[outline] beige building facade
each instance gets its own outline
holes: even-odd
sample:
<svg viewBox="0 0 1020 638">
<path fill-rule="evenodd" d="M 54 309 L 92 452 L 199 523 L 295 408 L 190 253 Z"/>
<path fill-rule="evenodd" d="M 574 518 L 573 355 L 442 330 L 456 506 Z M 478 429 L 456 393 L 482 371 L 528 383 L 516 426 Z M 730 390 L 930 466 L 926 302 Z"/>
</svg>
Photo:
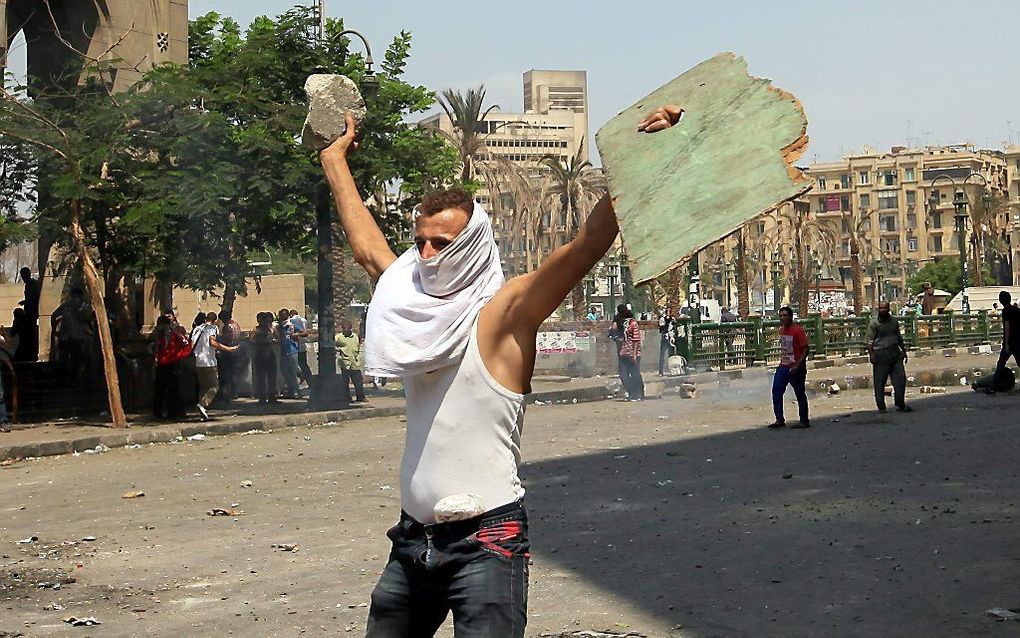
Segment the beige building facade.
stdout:
<svg viewBox="0 0 1020 638">
<path fill-rule="evenodd" d="M 129 88 L 153 65 L 167 62 L 186 63 L 188 55 L 188 0 L 49 0 L 49 8 L 43 0 L 0 0 L 0 68 L 6 68 L 10 47 L 19 33 L 24 33 L 29 77 L 38 78 L 45 84 L 55 82 L 82 67 L 83 61 L 76 51 L 86 54 L 89 58 L 110 61 L 114 67 L 113 86 L 118 92 Z M 54 34 L 54 22 L 58 25 L 63 42 Z"/>
<path fill-rule="evenodd" d="M 969 211 L 982 204 L 982 194 L 1005 199 L 1010 203 L 984 222 L 985 252 L 1006 245 L 1013 255 L 996 257 L 997 263 L 1009 262 L 1014 285 L 1020 276 L 1020 147 L 998 150 L 979 150 L 968 144 L 914 149 L 895 147 L 884 153 L 869 151 L 846 156 L 838 162 L 812 164 L 805 170 L 815 185 L 805 196 L 749 224 L 745 233 L 751 268 L 752 308 L 771 292 L 775 254 L 780 256 L 779 276 L 783 283 L 782 301 L 789 302 L 789 266 L 792 262 L 794 206 L 811 231 L 802 232 L 801 243 L 808 266 L 812 304 L 816 280 L 822 288 L 852 290 L 850 234 L 856 232 L 863 275 L 863 305 L 873 307 L 880 298 L 902 303 L 908 301 L 907 279 L 930 261 L 960 256 L 954 201 L 961 193 Z M 708 249 L 709 261 L 733 260 L 735 239 L 730 238 Z M 725 278 L 702 262 L 702 278 L 710 290 L 720 291 Z M 973 227 L 968 217 L 964 236 L 969 260 L 973 260 Z M 820 241 L 814 228 L 827 229 L 836 239 L 832 248 Z M 972 271 L 969 284 L 976 284 Z"/>
<path fill-rule="evenodd" d="M 547 170 L 541 164 L 542 158 L 550 156 L 566 162 L 580 153 L 581 158 L 588 159 L 588 115 L 586 71 L 561 71 L 529 70 L 523 74 L 524 112 L 490 112 L 478 131 L 485 149 L 475 159 L 483 169 L 486 162 L 493 163 L 497 160 L 507 160 L 529 171 L 536 186 Z M 547 254 L 567 240 L 567 224 L 548 213 L 542 224 L 542 237 L 526 237 L 524 233 L 512 231 L 513 204 L 511 197 L 491 192 L 484 170 L 479 170 L 476 178 L 482 183 L 476 199 L 493 215 L 493 227 L 506 273 L 512 274 L 525 271 L 528 255 Z M 449 134 L 454 132 L 453 123 L 444 112 L 420 121 L 419 126 L 437 128 Z"/>
</svg>

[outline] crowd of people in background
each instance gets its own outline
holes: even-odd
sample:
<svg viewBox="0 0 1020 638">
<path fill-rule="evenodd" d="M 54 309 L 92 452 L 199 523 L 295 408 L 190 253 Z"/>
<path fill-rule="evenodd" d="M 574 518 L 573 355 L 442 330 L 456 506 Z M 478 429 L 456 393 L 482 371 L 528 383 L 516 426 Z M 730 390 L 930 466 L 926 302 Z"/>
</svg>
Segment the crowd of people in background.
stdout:
<svg viewBox="0 0 1020 638">
<path fill-rule="evenodd" d="M 189 331 L 181 325 L 172 310 L 167 310 L 158 318 L 154 336 L 156 365 L 152 414 L 157 418 L 178 420 L 187 417 L 188 406 L 192 406 L 202 420 L 208 420 L 213 407 L 227 407 L 238 395 L 238 385 L 245 366 L 250 363 L 252 395 L 259 405 L 278 404 L 281 399 L 303 399 L 313 380 L 308 358 L 309 322 L 295 309 L 281 309 L 276 313 L 258 312 L 254 329 L 247 336 L 247 349 L 242 351 L 243 332 L 229 311 L 197 313 Z M 353 386 L 357 402 L 366 402 L 361 366 L 362 338 L 354 332 L 352 322 L 342 318 L 336 339 L 337 357 L 345 387 Z"/>
</svg>

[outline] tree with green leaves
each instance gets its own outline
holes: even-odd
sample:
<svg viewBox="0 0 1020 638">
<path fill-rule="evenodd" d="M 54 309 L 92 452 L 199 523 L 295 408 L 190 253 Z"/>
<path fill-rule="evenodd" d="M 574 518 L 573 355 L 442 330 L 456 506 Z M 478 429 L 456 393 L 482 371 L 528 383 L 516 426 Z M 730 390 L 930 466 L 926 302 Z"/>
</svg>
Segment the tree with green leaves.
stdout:
<svg viewBox="0 0 1020 638">
<path fill-rule="evenodd" d="M 912 294 L 918 294 L 924 291 L 926 283 L 930 282 L 934 288 L 944 290 L 955 296 L 962 288 L 962 277 L 959 257 L 940 258 L 935 261 L 928 263 L 908 278 L 907 287 Z M 986 278 L 991 277 L 991 272 L 985 265 L 983 274 Z"/>
<path fill-rule="evenodd" d="M 564 242 L 572 240 L 596 203 L 607 191 L 606 179 L 600 170 L 593 167 L 591 163 L 582 156 L 583 142 L 574 155 L 565 160 L 553 155 L 546 155 L 539 161 L 548 169 L 546 194 L 548 209 L 558 211 L 560 225 L 565 226 Z M 584 282 L 580 281 L 571 294 L 571 305 L 575 320 L 580 321 L 586 316 Z"/>
<path fill-rule="evenodd" d="M 461 182 L 471 182 L 476 176 L 477 157 L 485 149 L 481 128 L 488 114 L 500 106 L 496 105 L 484 106 L 486 91 L 483 84 L 477 87 L 468 89 L 462 93 L 452 89 L 446 89 L 441 92 L 439 103 L 450 120 L 454 129 L 452 135 L 441 131 L 442 135 L 457 151 L 461 164 Z"/>
<path fill-rule="evenodd" d="M 0 251 L 4 250 L 12 244 L 30 238 L 33 228 L 26 222 L 34 212 L 35 194 L 32 186 L 36 180 L 38 163 L 34 148 L 26 142 L 7 136 L 0 136 Z"/>
</svg>

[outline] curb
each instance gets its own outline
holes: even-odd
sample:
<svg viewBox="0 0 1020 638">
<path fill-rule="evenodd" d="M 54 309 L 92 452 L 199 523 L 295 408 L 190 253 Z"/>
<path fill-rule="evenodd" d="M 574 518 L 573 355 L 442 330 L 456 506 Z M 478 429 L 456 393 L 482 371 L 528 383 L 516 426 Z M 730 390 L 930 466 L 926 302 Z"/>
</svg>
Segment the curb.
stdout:
<svg viewBox="0 0 1020 638">
<path fill-rule="evenodd" d="M 99 445 L 107 448 L 124 447 L 135 444 L 166 443 L 198 434 L 217 436 L 308 425 L 336 425 L 357 420 L 405 415 L 405 408 L 395 406 L 382 408 L 361 408 L 254 417 L 225 422 L 188 423 L 106 432 L 56 440 L 4 446 L 0 445 L 0 461 L 32 457 L 54 456 L 94 450 Z M 697 373 L 678 377 L 656 377 L 654 382 L 663 383 L 663 389 L 676 389 L 689 384 L 724 384 L 741 379 L 766 378 L 772 374 L 772 368 L 761 367 Z M 580 388 L 545 391 L 526 396 L 526 405 L 541 405 L 594 402 L 618 398 L 620 391 L 604 385 Z M 961 377 L 979 376 L 986 368 L 946 368 L 916 372 L 908 377 L 908 387 L 931 385 L 956 386 Z M 835 382 L 844 390 L 860 390 L 872 388 L 871 369 L 864 368 L 860 373 L 810 379 L 807 390 L 810 395 L 823 394 Z M 990 346 L 974 346 L 928 351 L 911 352 L 911 356 L 919 357 L 941 355 L 946 357 L 990 352 Z M 817 371 L 835 367 L 835 360 L 817 360 L 809 362 L 809 369 Z M 848 357 L 841 361 L 847 363 L 868 363 L 867 357 Z"/>
</svg>

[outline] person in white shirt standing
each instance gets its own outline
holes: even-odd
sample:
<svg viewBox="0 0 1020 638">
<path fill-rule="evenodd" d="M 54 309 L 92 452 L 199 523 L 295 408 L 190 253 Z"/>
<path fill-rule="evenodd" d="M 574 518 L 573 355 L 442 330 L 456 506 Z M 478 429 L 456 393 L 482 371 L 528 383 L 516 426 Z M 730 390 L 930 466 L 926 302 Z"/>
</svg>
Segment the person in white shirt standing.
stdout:
<svg viewBox="0 0 1020 638">
<path fill-rule="evenodd" d="M 193 328 L 191 335 L 192 350 L 195 358 L 195 370 L 199 388 L 197 408 L 203 421 L 209 421 L 208 410 L 217 394 L 219 386 L 216 351 L 231 353 L 238 350 L 238 346 L 228 346 L 221 344 L 217 341 L 218 331 L 216 324 L 217 314 L 210 311 L 206 316 L 206 322 Z"/>
</svg>

